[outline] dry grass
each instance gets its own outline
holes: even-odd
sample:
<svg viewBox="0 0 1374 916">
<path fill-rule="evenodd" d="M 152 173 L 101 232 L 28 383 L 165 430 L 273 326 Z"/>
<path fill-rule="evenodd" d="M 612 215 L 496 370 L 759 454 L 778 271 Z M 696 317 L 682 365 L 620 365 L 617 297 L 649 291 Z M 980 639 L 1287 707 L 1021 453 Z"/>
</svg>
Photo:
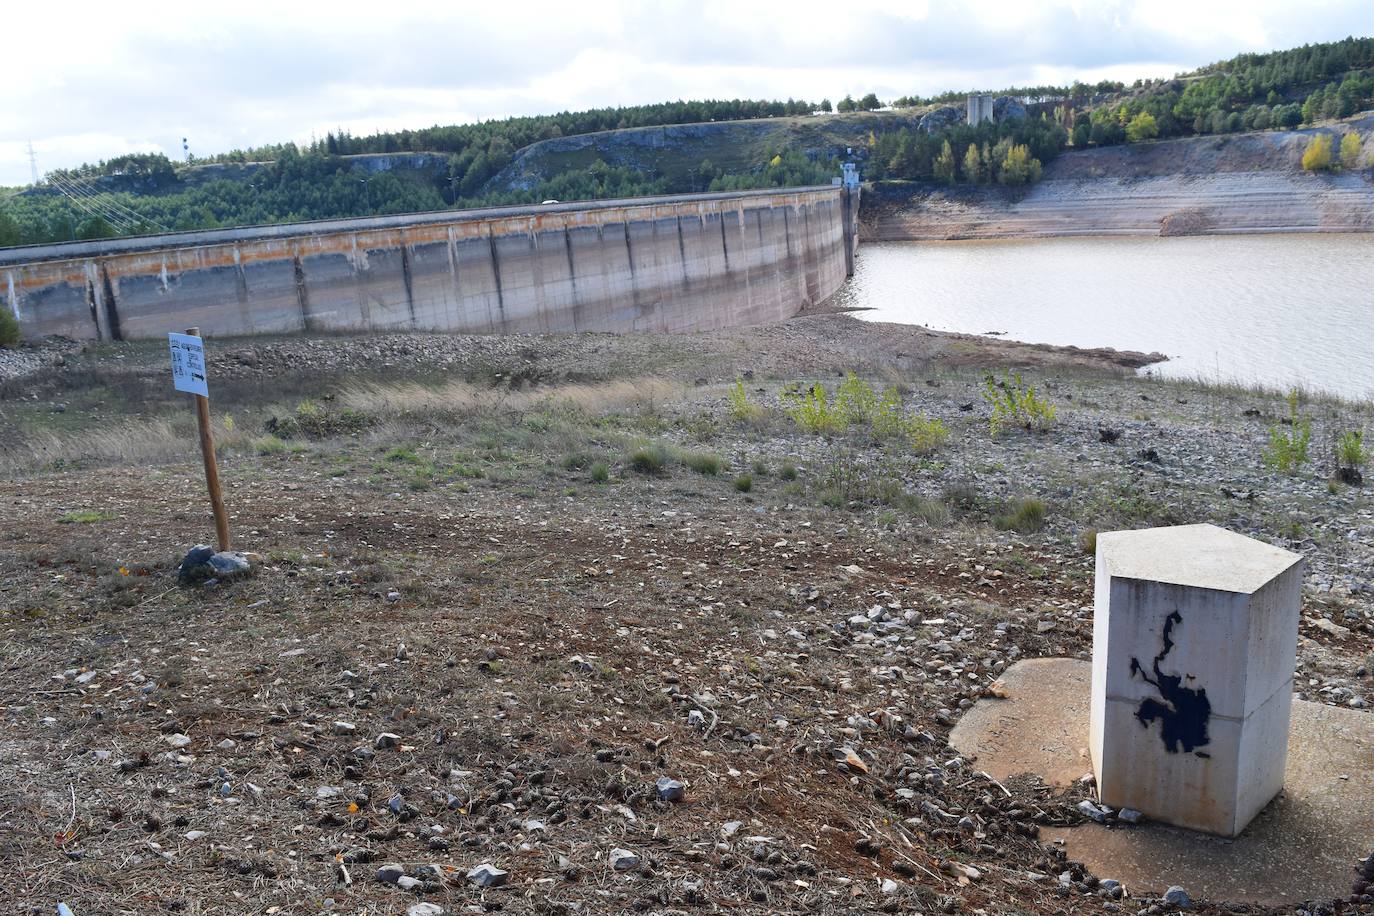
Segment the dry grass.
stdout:
<svg viewBox="0 0 1374 916">
<path fill-rule="evenodd" d="M 568 406 L 590 413 L 601 413 L 616 410 L 651 409 L 664 402 L 680 399 L 686 390 L 682 383 L 652 377 L 645 377 L 595 384 L 580 383 L 518 389 L 480 388 L 458 380 L 432 386 L 415 382 L 372 383 L 353 386 L 340 393 L 337 401 L 343 406 L 378 417 L 418 414 L 453 415 L 493 409 L 526 410 L 547 406 Z"/>
<path fill-rule="evenodd" d="M 20 442 L 0 452 L 0 474 L 10 474 L 65 464 L 124 464 L 151 463 L 196 457 L 198 447 L 193 419 L 175 422 L 164 419 L 131 421 L 69 433 L 40 431 L 27 436 Z M 236 425 L 230 427 L 220 418 L 211 422 L 217 450 L 235 450 L 247 448 L 252 436 Z"/>
</svg>

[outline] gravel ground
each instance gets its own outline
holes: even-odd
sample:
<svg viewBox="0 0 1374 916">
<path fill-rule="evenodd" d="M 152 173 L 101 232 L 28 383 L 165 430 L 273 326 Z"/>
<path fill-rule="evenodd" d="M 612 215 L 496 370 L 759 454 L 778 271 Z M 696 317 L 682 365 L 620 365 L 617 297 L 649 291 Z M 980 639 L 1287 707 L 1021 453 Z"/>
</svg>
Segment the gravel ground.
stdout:
<svg viewBox="0 0 1374 916">
<path fill-rule="evenodd" d="M 83 449 L 104 429 L 148 433 L 186 406 L 167 398 L 159 345 L 95 346 L 1 388 L 0 597 L 0 781 L 0 898 L 46 913 L 60 900 L 86 913 L 789 912 L 1168 912 L 1160 888 L 1117 888 L 1035 840 L 1040 826 L 1079 823 L 1090 785 L 1059 795 L 1029 779 L 997 784 L 945 743 L 960 710 L 999 691 L 998 674 L 1016 659 L 1090 652 L 1092 562 L 1084 547 L 1094 529 L 1211 520 L 1308 556 L 1298 677 L 1307 698 L 1359 708 L 1369 701 L 1374 515 L 1362 489 L 1327 483 L 1329 434 L 1370 423 L 1366 405 L 1309 403 L 1317 462 L 1291 478 L 1265 468 L 1259 454 L 1285 405 L 1265 395 L 1118 376 L 1129 355 L 1088 355 L 816 315 L 771 328 L 680 338 L 340 338 L 214 342 L 211 367 L 217 414 L 233 413 L 222 469 L 238 547 L 258 553 L 252 577 L 204 587 L 176 585 L 179 554 L 209 534 L 198 461 L 183 448 L 93 459 Z M 828 380 L 845 368 L 903 387 L 906 411 L 944 420 L 950 439 L 926 455 L 859 433 L 809 436 L 776 409 L 787 381 Z M 366 425 L 287 435 L 289 419 L 345 417 L 359 379 L 462 379 L 505 400 L 371 417 Z M 1049 432 L 988 431 L 982 367 L 1014 362 L 1060 409 Z M 631 379 L 644 397 L 587 398 L 576 411 L 557 400 L 571 382 Z M 749 423 L 731 420 L 726 394 L 737 374 L 758 411 Z M 1044 523 L 1015 530 L 1003 519 L 1028 497 L 1044 502 Z M 670 459 L 658 473 L 636 472 L 635 449 L 660 447 Z M 1260 912 L 1260 908 L 1202 901 L 1198 912 Z M 51 448 L 36 465 L 24 449 L 41 438 Z M 647 367 L 677 395 L 640 381 Z M 272 419 L 281 439 L 255 438 Z"/>
</svg>

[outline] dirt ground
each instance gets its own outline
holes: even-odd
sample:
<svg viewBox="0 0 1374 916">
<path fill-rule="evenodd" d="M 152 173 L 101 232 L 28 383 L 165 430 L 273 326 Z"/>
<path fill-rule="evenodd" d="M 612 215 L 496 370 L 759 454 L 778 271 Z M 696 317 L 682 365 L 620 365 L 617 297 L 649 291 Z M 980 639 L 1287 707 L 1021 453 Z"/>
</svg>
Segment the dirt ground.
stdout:
<svg viewBox="0 0 1374 916">
<path fill-rule="evenodd" d="M 1020 657 L 1088 656 L 1091 632 L 1091 539 L 1095 529 L 1210 519 L 1311 555 L 1299 673 L 1313 699 L 1361 707 L 1368 693 L 1371 563 L 1363 545 L 1373 516 L 1361 489 L 1328 484 L 1320 460 L 1291 479 L 1263 468 L 1258 452 L 1284 406 L 1272 394 L 1188 387 L 1120 374 L 1140 356 L 1057 350 L 814 315 L 776 327 L 687 337 L 339 338 L 210 341 L 211 386 L 235 548 L 253 552 L 254 573 L 233 582 L 178 586 L 177 561 L 213 533 L 187 404 L 169 392 L 160 346 L 50 347 L 46 368 L 0 387 L 0 782 L 0 895 L 5 912 L 144 913 L 995 913 L 1163 912 L 1160 888 L 1126 888 L 1124 897 L 1035 837 L 1042 826 L 1078 824 L 1090 784 L 1060 795 L 1029 779 L 995 782 L 945 744 L 961 709 L 998 692 L 997 674 Z M 844 370 L 899 392 L 905 413 L 943 422 L 947 439 L 918 446 L 858 426 L 811 435 L 788 418 L 788 383 L 839 385 Z M 1013 364 L 1060 408 L 1048 432 L 989 431 L 983 374 Z M 1368 406 L 1313 401 L 1317 436 L 1369 420 Z M 500 871 L 487 888 L 468 873 L 486 863 Z M 1208 900 L 1201 912 L 1256 912 Z M 1098 429 L 1116 426 L 1122 443 L 1105 444 Z"/>
</svg>

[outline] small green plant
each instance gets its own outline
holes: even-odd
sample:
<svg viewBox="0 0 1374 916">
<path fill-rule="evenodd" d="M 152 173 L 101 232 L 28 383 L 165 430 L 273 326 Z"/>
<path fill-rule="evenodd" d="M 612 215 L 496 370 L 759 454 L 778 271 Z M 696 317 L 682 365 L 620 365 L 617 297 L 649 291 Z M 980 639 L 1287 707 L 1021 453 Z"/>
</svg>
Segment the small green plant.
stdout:
<svg viewBox="0 0 1374 916">
<path fill-rule="evenodd" d="M 763 416 L 765 412 L 762 406 L 749 401 L 748 394 L 745 388 L 743 379 L 738 378 L 728 393 L 729 409 L 729 416 L 733 421 L 747 423 L 757 423 Z"/>
<path fill-rule="evenodd" d="M 1004 426 L 1013 425 L 1032 430 L 1044 432 L 1052 426 L 1057 414 L 1057 409 L 1052 403 L 1038 395 L 1033 387 L 1025 384 L 1020 374 L 1008 371 L 1000 382 L 991 373 L 985 377 L 983 398 L 990 406 L 992 411 L 989 420 L 990 435 L 996 436 Z"/>
<path fill-rule="evenodd" d="M 563 459 L 561 463 L 564 470 L 571 472 L 583 470 L 589 467 L 594 460 L 588 453 L 578 452 L 567 454 Z"/>
<path fill-rule="evenodd" d="M 746 473 L 738 476 L 734 480 L 733 485 L 736 490 L 743 493 L 747 493 L 751 491 L 753 486 L 753 479 L 752 475 Z"/>
<path fill-rule="evenodd" d="M 1337 460 L 1340 465 L 1351 467 L 1362 467 L 1368 462 L 1369 454 L 1363 445 L 1363 432 L 1358 430 L 1350 430 L 1340 435 L 1337 440 L 1336 447 Z"/>
<path fill-rule="evenodd" d="M 275 435 L 269 434 L 253 440 L 252 446 L 257 455 L 264 456 L 283 454 L 289 451 L 286 443 Z"/>
<path fill-rule="evenodd" d="M 588 471 L 590 479 L 595 483 L 601 484 L 608 482 L 610 473 L 610 468 L 608 463 L 603 460 L 599 460 L 592 463 Z"/>
<path fill-rule="evenodd" d="M 926 455 L 932 453 L 947 441 L 950 432 L 940 419 L 928 419 L 921 417 L 911 417 L 906 420 L 904 431 L 910 447 L 917 455 Z"/>
<path fill-rule="evenodd" d="M 815 434 L 831 434 L 842 432 L 847 424 L 847 417 L 829 403 L 829 397 L 823 385 L 814 383 L 801 393 L 790 392 L 783 394 L 783 400 L 787 414 L 801 430 Z"/>
<path fill-rule="evenodd" d="M 888 387 L 878 401 L 871 417 L 871 429 L 875 438 L 882 440 L 897 438 L 905 438 L 913 451 L 919 455 L 926 455 L 936 450 L 948 440 L 949 432 L 943 421 L 916 416 L 908 417 L 903 410 L 902 397 L 897 387 Z"/>
<path fill-rule="evenodd" d="M 876 407 L 871 423 L 873 435 L 879 439 L 893 438 L 903 433 L 905 420 L 901 395 L 897 387 L 888 387 L 884 391 Z"/>
<path fill-rule="evenodd" d="M 874 419 L 879 403 L 878 398 L 870 384 L 850 371 L 836 393 L 834 410 L 844 425 L 867 425 Z"/>
<path fill-rule="evenodd" d="M 682 463 L 691 470 L 707 476 L 714 476 L 720 473 L 725 464 L 719 455 L 709 452 L 687 452 L 682 457 Z"/>
<path fill-rule="evenodd" d="M 1090 528 L 1081 532 L 1078 537 L 1078 544 L 1081 551 L 1085 554 L 1091 556 L 1096 556 L 1096 550 L 1098 530 L 1094 528 Z"/>
<path fill-rule="evenodd" d="M 786 481 L 795 481 L 798 476 L 798 470 L 794 464 L 789 461 L 784 461 L 779 470 L 779 474 L 780 478 Z"/>
<path fill-rule="evenodd" d="M 1023 534 L 1029 534 L 1038 531 L 1044 527 L 1047 508 L 1042 500 L 1032 497 L 1027 497 L 1018 501 L 1009 511 L 995 519 L 995 524 L 999 529 L 1016 531 Z"/>
<path fill-rule="evenodd" d="M 114 519 L 114 515 L 105 511 L 89 510 L 76 510 L 68 511 L 58 518 L 58 522 L 64 524 L 87 524 Z"/>
<path fill-rule="evenodd" d="M 1289 416 L 1287 424 L 1276 425 L 1270 429 L 1270 443 L 1261 457 L 1266 465 L 1283 473 L 1294 474 L 1309 461 L 1309 449 L 1311 437 L 1311 422 L 1301 415 L 1298 389 L 1292 388 L 1288 396 Z"/>
<path fill-rule="evenodd" d="M 648 444 L 637 447 L 628 457 L 628 463 L 631 469 L 637 473 L 648 475 L 655 475 L 661 473 L 666 463 L 667 457 L 663 447 L 657 444 Z"/>
<path fill-rule="evenodd" d="M 404 463 L 418 465 L 423 464 L 424 460 L 411 448 L 400 446 L 396 446 L 389 449 L 384 453 L 383 458 L 385 461 L 395 463 Z"/>
<path fill-rule="evenodd" d="M 756 459 L 751 463 L 751 468 L 755 476 L 764 477 L 768 476 L 770 472 L 767 463 L 762 459 Z"/>
<path fill-rule="evenodd" d="M 1355 487 L 1363 483 L 1362 469 L 1369 459 L 1370 455 L 1363 444 L 1363 430 L 1349 430 L 1339 435 L 1335 441 L 1336 478 Z"/>
<path fill-rule="evenodd" d="M 0 307 L 0 348 L 13 348 L 19 344 L 21 336 L 20 328 L 17 320 L 12 311 L 6 308 Z"/>
</svg>

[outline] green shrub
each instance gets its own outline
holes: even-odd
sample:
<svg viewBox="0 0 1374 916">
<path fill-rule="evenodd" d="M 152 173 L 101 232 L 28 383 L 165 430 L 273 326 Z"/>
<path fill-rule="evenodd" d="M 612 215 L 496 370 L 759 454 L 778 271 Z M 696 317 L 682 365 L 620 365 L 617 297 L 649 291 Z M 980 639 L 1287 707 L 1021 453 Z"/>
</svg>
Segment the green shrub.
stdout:
<svg viewBox="0 0 1374 916">
<path fill-rule="evenodd" d="M 1019 373 L 1013 374 L 1008 371 L 1000 383 L 992 374 L 986 375 L 983 397 L 992 409 L 989 421 L 991 435 L 996 436 L 1003 426 L 1010 425 L 1020 426 L 1028 430 L 1047 431 L 1056 419 L 1057 408 L 1047 400 L 1040 398 L 1033 387 L 1026 385 Z"/>
<path fill-rule="evenodd" d="M 8 309 L 0 307 L 0 347 L 11 348 L 15 347 L 19 344 L 21 337 L 19 324 L 13 313 Z"/>
<path fill-rule="evenodd" d="M 798 475 L 798 471 L 794 464 L 789 461 L 785 461 L 781 466 L 779 472 L 779 476 L 786 481 L 793 481 L 797 479 Z"/>
<path fill-rule="evenodd" d="M 284 438 L 303 435 L 319 438 L 339 434 L 354 433 L 370 425 L 372 418 L 352 408 L 344 408 L 335 412 L 311 400 L 301 401 L 289 416 L 281 417 L 273 416 L 267 421 L 266 431 Z"/>
<path fill-rule="evenodd" d="M 905 433 L 910 447 L 917 455 L 924 455 L 933 452 L 946 442 L 950 433 L 942 420 L 913 417 L 906 420 Z"/>
<path fill-rule="evenodd" d="M 729 407 L 729 417 L 736 422 L 757 423 L 765 414 L 764 407 L 750 402 L 742 379 L 737 379 L 735 384 L 728 393 Z"/>
<path fill-rule="evenodd" d="M 632 470 L 638 473 L 649 475 L 658 474 L 662 472 L 667 460 L 667 456 L 662 446 L 655 444 L 648 444 L 637 447 L 628 457 L 628 463 Z"/>
<path fill-rule="evenodd" d="M 834 410 L 844 425 L 868 425 L 874 418 L 879 404 L 877 396 L 868 382 L 856 376 L 853 372 L 849 372 L 837 392 Z"/>
<path fill-rule="evenodd" d="M 786 393 L 783 397 L 786 412 L 796 425 L 804 431 L 815 434 L 830 434 L 842 432 L 847 424 L 846 417 L 830 404 L 826 389 L 820 383 L 814 383 L 801 393 Z"/>
<path fill-rule="evenodd" d="M 905 416 L 900 391 L 894 387 L 888 387 L 884 392 L 876 407 L 872 420 L 872 432 L 877 439 L 888 439 L 901 435 L 904 431 Z"/>
<path fill-rule="evenodd" d="M 287 445 L 283 440 L 274 435 L 269 434 L 252 441 L 253 448 L 257 455 L 264 456 L 283 454 L 287 451 Z"/>
<path fill-rule="evenodd" d="M 888 387 L 872 411 L 871 430 L 875 438 L 884 440 L 901 437 L 906 439 L 912 450 L 918 454 L 928 454 L 939 448 L 948 438 L 949 432 L 942 420 L 919 417 L 908 417 L 903 410 L 901 394 L 895 387 Z"/>
<path fill-rule="evenodd" d="M 719 455 L 709 452 L 687 452 L 681 456 L 682 464 L 695 472 L 708 476 L 715 476 L 722 470 L 724 463 Z"/>
<path fill-rule="evenodd" d="M 1300 414 L 1298 390 L 1294 388 L 1290 392 L 1287 399 L 1289 407 L 1289 424 L 1271 427 L 1269 446 L 1261 456 L 1265 464 L 1283 473 L 1294 474 L 1308 461 L 1311 432 L 1310 422 Z"/>
<path fill-rule="evenodd" d="M 751 492 L 753 485 L 753 477 L 749 474 L 741 474 L 735 478 L 733 484 L 735 489 L 740 492 L 744 493 Z"/>
<path fill-rule="evenodd" d="M 1083 553 L 1090 556 L 1096 556 L 1097 536 L 1099 532 L 1095 529 L 1088 529 L 1080 533 L 1078 540 L 1079 546 Z"/>
<path fill-rule="evenodd" d="M 1338 466 L 1356 469 L 1361 468 L 1368 462 L 1369 452 L 1363 447 L 1363 433 L 1359 430 L 1351 430 L 1343 433 L 1337 438 L 1335 449 Z"/>
<path fill-rule="evenodd" d="M 996 527 L 1003 530 L 1011 530 L 1026 534 L 1038 531 L 1044 527 L 1047 508 L 1042 500 L 1031 497 L 1022 498 L 1009 512 L 995 518 Z"/>
<path fill-rule="evenodd" d="M 591 465 L 588 472 L 591 480 L 596 483 L 606 483 L 609 479 L 610 468 L 607 462 L 603 460 L 598 460 Z"/>
<path fill-rule="evenodd" d="M 752 463 L 751 468 L 755 476 L 765 477 L 770 473 L 767 463 L 762 459 L 755 459 Z"/>
</svg>

